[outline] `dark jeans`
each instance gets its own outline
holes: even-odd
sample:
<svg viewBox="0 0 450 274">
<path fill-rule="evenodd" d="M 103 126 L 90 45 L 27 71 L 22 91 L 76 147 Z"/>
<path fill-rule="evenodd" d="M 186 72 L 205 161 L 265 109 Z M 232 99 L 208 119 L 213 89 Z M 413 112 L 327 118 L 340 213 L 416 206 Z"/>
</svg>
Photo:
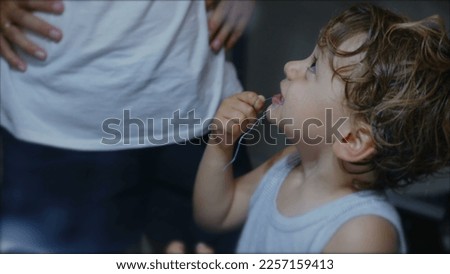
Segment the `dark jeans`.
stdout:
<svg viewBox="0 0 450 274">
<path fill-rule="evenodd" d="M 203 231 L 194 224 L 192 213 L 192 191 L 197 168 L 205 147 L 205 140 L 196 140 L 199 144 L 169 145 L 161 147 L 101 152 L 90 152 L 61 149 L 20 141 L 3 129 L 2 133 L 3 143 L 4 176 L 1 188 L 0 227 L 0 252 L 16 253 L 122 253 L 131 245 L 139 241 L 144 232 L 148 234 L 155 252 L 160 253 L 165 245 L 172 240 L 182 240 L 191 248 L 200 240 L 209 244 L 219 253 L 233 253 L 240 231 L 224 234 L 210 234 Z M 251 169 L 246 152 L 240 152 L 236 165 L 238 175 Z"/>
</svg>

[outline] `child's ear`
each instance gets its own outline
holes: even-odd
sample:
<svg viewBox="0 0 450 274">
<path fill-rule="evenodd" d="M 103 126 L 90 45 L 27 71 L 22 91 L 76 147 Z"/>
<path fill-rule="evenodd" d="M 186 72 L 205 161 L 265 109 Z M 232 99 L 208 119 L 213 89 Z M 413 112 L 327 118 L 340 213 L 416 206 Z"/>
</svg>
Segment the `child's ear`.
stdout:
<svg viewBox="0 0 450 274">
<path fill-rule="evenodd" d="M 347 162 L 359 162 L 368 158 L 376 152 L 373 141 L 370 134 L 369 130 L 363 128 L 359 128 L 356 132 L 350 132 L 341 140 L 336 141 L 333 145 L 333 150 L 336 156 L 341 159 Z"/>
</svg>

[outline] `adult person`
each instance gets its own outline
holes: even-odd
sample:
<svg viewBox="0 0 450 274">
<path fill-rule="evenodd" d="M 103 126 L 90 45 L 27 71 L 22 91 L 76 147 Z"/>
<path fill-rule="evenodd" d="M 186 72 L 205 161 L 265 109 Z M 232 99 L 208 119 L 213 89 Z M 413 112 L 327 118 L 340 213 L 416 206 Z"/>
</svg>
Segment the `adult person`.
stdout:
<svg viewBox="0 0 450 274">
<path fill-rule="evenodd" d="M 154 252 L 161 252 L 172 239 L 192 246 L 206 237 L 192 224 L 190 196 L 196 169 L 204 147 L 193 142 L 202 143 L 208 124 L 222 98 L 242 90 L 233 67 L 226 60 L 222 46 L 230 48 L 241 34 L 250 17 L 254 5 L 253 1 L 1 1 L 0 23 L 1 83 L 1 122 L 4 147 L 4 177 L 1 196 L 0 252 L 79 253 L 104 253 L 123 252 L 139 240 L 145 230 L 153 242 Z M 206 8 L 211 11 L 208 19 Z"/>
</svg>

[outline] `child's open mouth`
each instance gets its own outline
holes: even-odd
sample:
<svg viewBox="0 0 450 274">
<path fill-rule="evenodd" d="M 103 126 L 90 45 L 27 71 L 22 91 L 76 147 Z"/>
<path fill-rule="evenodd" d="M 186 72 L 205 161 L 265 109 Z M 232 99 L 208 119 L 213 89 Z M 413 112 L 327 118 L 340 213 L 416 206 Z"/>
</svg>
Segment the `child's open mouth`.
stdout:
<svg viewBox="0 0 450 274">
<path fill-rule="evenodd" d="M 281 93 L 280 94 L 274 95 L 272 98 L 272 104 L 281 105 L 283 105 L 284 101 L 284 98 Z"/>
</svg>

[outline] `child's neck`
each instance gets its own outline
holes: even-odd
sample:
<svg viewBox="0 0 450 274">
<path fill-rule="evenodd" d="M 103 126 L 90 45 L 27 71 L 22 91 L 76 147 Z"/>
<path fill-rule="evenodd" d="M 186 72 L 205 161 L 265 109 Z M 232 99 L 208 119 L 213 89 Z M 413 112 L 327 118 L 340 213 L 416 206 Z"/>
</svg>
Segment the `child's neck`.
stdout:
<svg viewBox="0 0 450 274">
<path fill-rule="evenodd" d="M 302 159 L 302 163 L 300 167 L 302 170 L 304 182 L 306 184 L 320 185 L 321 189 L 352 189 L 352 183 L 354 179 L 354 175 L 349 173 L 344 170 L 339 160 L 332 151 L 329 146 L 323 145 L 325 146 L 318 145 L 313 147 L 309 146 L 304 147 L 298 144 L 297 149 Z"/>
<path fill-rule="evenodd" d="M 344 172 L 339 164 L 339 160 L 335 158 L 333 153 L 327 153 L 325 149 L 319 152 L 320 147 L 315 147 L 315 151 L 309 150 L 298 149 L 302 161 L 300 165 L 294 168 L 283 183 L 278 194 L 277 202 L 277 206 L 280 213 L 287 216 L 296 216 L 305 213 L 326 203 L 357 191 L 352 186 L 352 176 Z"/>
</svg>

